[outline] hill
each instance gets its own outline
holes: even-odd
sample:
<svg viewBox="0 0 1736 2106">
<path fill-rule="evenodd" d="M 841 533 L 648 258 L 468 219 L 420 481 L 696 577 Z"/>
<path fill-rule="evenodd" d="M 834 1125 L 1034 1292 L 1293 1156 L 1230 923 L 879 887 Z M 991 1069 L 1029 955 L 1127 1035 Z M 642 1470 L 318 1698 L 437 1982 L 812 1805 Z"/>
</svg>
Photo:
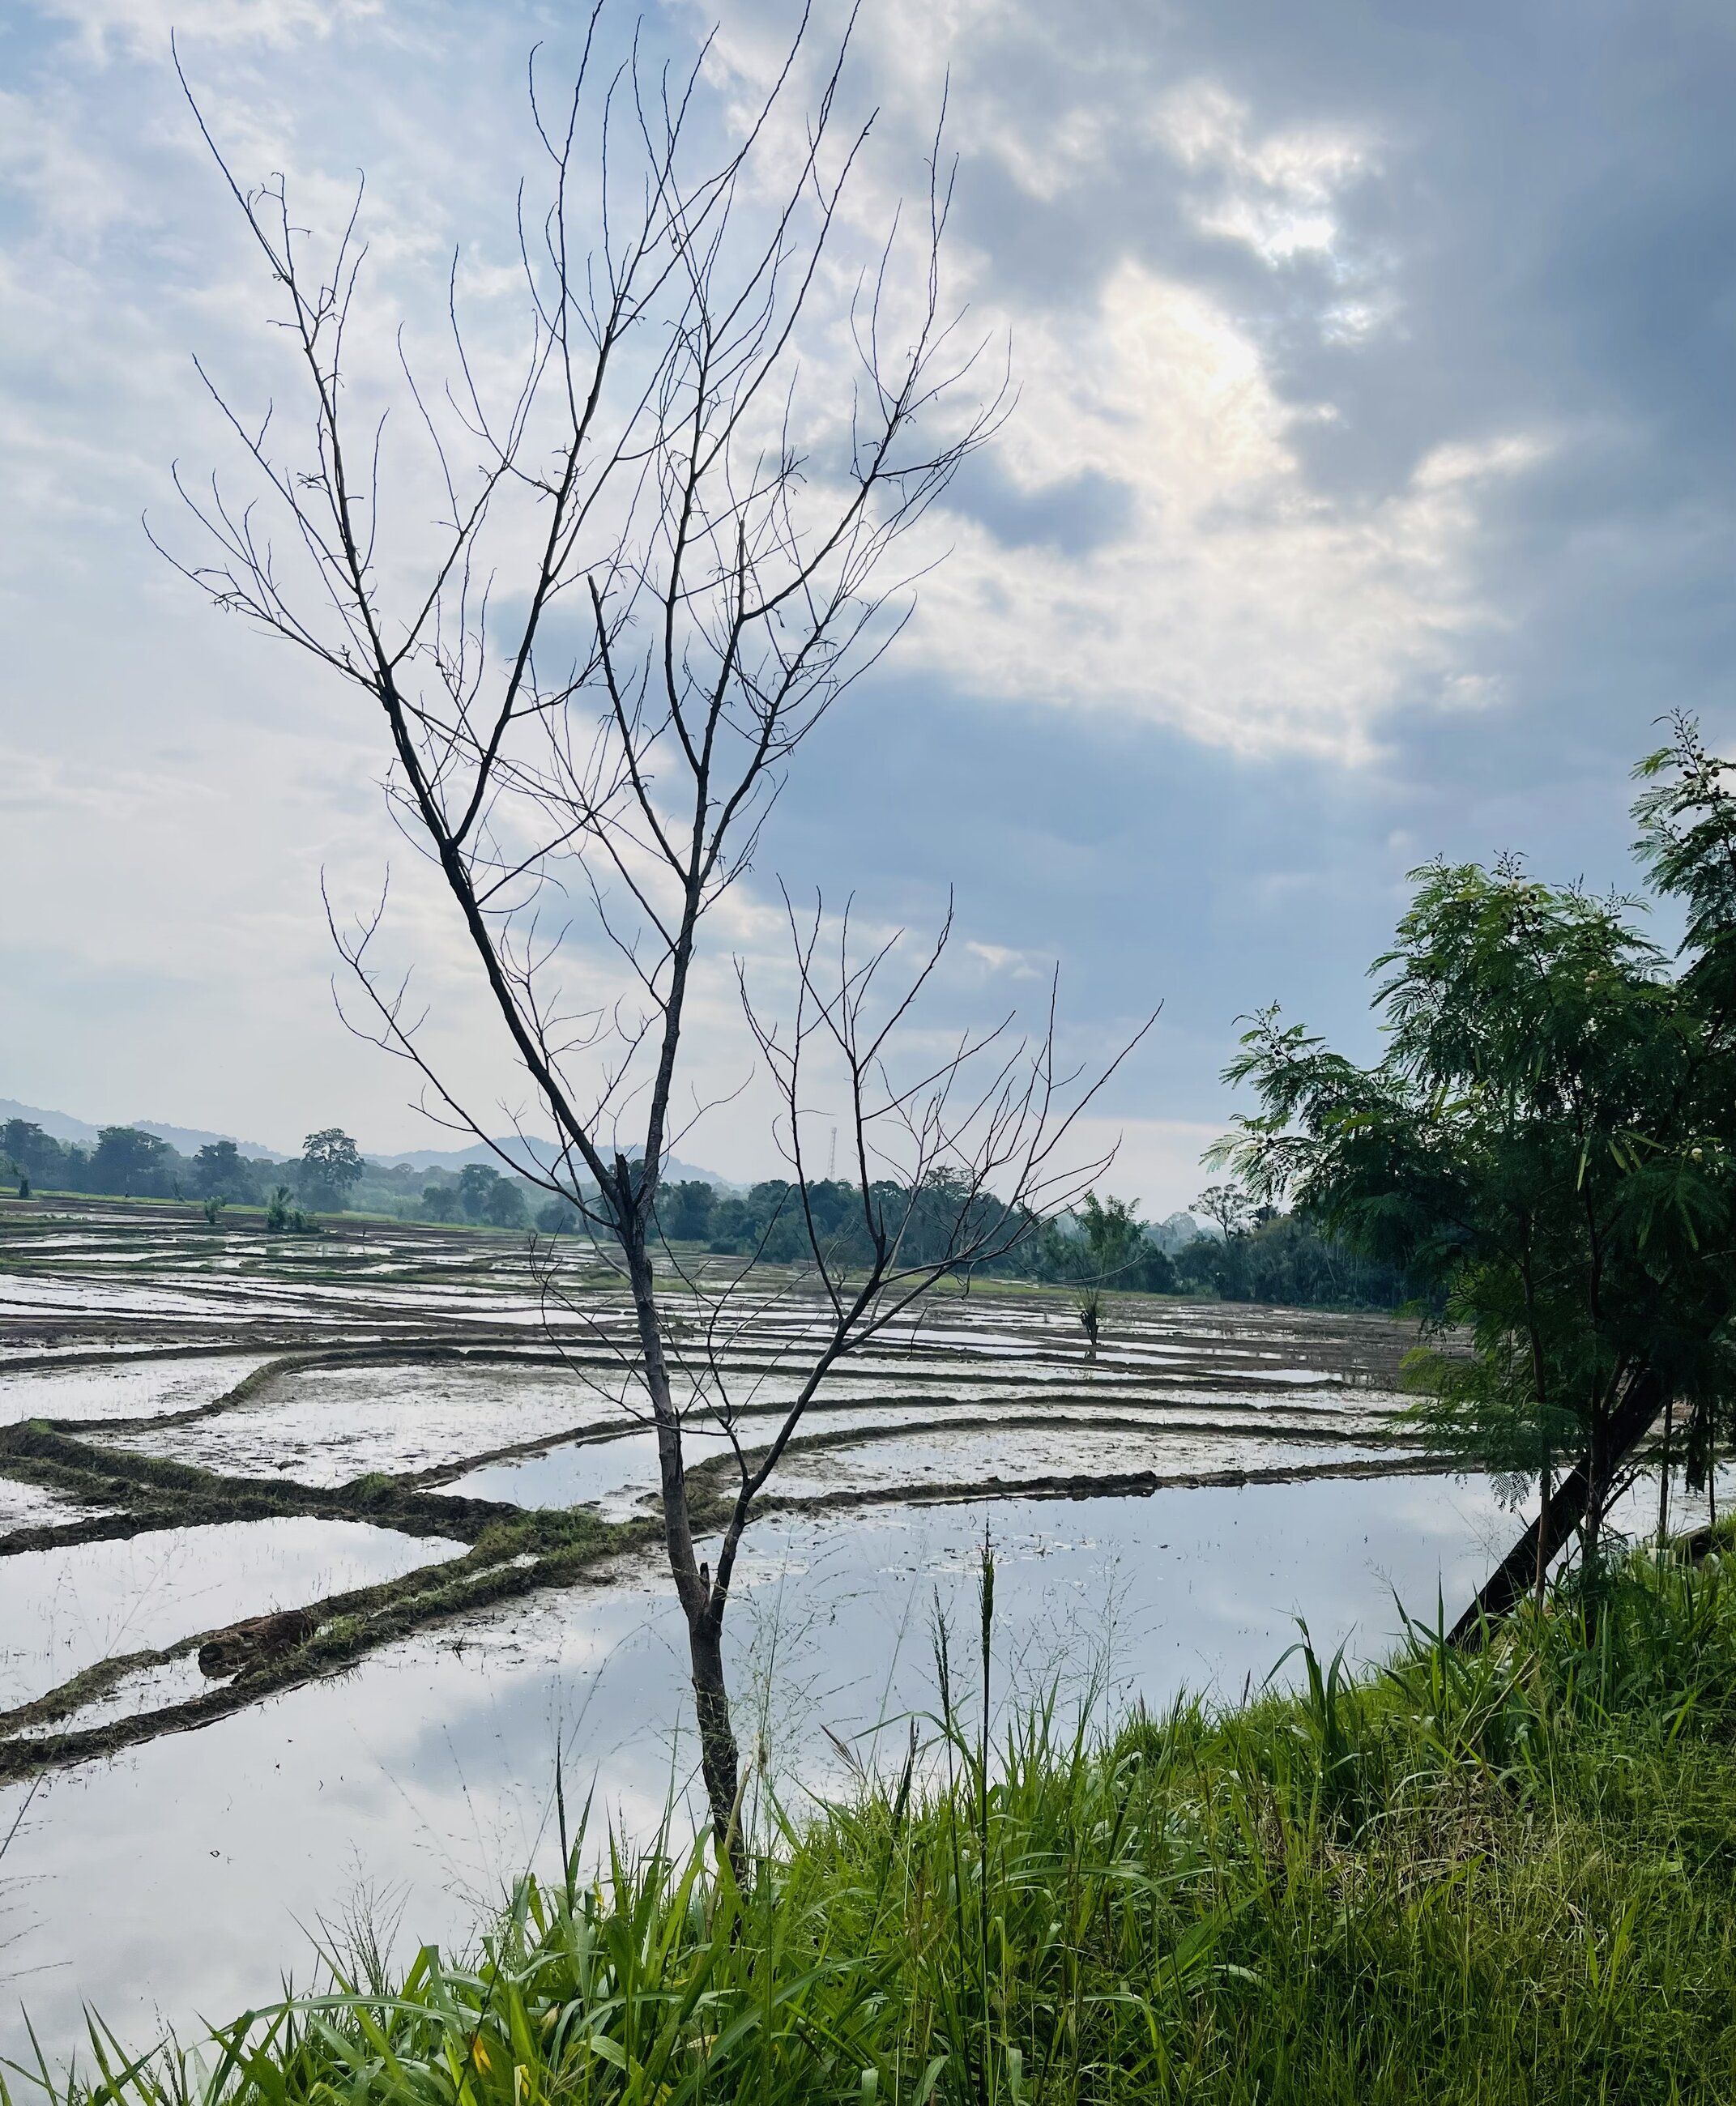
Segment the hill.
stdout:
<svg viewBox="0 0 1736 2106">
<path fill-rule="evenodd" d="M 203 1145 L 232 1140 L 245 1158 L 282 1161 L 299 1156 L 299 1147 L 281 1148 L 216 1131 L 141 1118 L 102 1123 L 126 1126 L 156 1135 L 184 1155 L 191 1156 Z M 497 1167 L 500 1159 L 491 1147 L 478 1143 L 457 1150 L 422 1148 L 392 1152 L 363 1148 L 364 1159 L 381 1168 L 406 1167 L 419 1171 L 459 1171 L 471 1163 Z M 101 1126 L 61 1111 L 0 1098 L 0 1125 L 16 1118 L 34 1124 L 55 1140 L 90 1147 L 96 1144 Z M 522 1139 L 515 1136 L 499 1137 L 495 1146 L 522 1171 L 533 1172 L 556 1161 L 559 1152 L 553 1141 L 534 1136 Z M 715 1172 L 670 1157 L 664 1173 L 668 1182 L 702 1181 L 725 1194 L 742 1190 Z M 636 1146 L 627 1152 L 633 1157 L 640 1152 Z"/>
<path fill-rule="evenodd" d="M 278 1159 L 300 1152 L 297 1149 L 282 1149 L 230 1134 L 187 1127 L 147 1118 L 105 1121 L 101 1124 L 124 1126 L 156 1135 L 184 1154 L 193 1154 L 200 1146 L 227 1140 L 234 1140 L 244 1157 Z M 16 1118 L 34 1124 L 55 1140 L 94 1146 L 102 1127 L 61 1111 L 29 1105 L 16 1100 L 0 1099 L 0 1124 Z"/>
</svg>

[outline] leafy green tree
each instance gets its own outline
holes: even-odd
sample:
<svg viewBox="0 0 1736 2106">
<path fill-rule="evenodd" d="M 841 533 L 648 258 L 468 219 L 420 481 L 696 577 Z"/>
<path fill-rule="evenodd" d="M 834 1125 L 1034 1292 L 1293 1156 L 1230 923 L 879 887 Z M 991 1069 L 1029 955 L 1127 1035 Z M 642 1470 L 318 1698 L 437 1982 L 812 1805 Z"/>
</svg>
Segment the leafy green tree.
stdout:
<svg viewBox="0 0 1736 2106">
<path fill-rule="evenodd" d="M 1041 1279 L 1082 1288 L 1091 1284 L 1118 1291 L 1173 1292 L 1177 1284 L 1174 1266 L 1150 1229 L 1135 1217 L 1136 1201 L 1100 1200 L 1088 1190 L 1066 1226 L 1052 1220 L 1035 1230 L 1011 1258 L 1006 1269 L 1029 1273 Z"/>
<path fill-rule="evenodd" d="M 459 1193 L 456 1185 L 441 1182 L 431 1182 L 424 1188 L 421 1196 L 421 1212 L 427 1219 L 446 1223 L 454 1219 L 459 1212 Z"/>
<path fill-rule="evenodd" d="M 490 1226 L 503 1228 L 521 1228 L 528 1223 L 522 1189 L 517 1183 L 497 1175 L 483 1202 L 483 1217 Z"/>
<path fill-rule="evenodd" d="M 1076 1288 L 1075 1306 L 1088 1341 L 1088 1357 L 1094 1362 L 1098 1348 L 1106 1293 L 1110 1284 L 1132 1270 L 1143 1244 L 1143 1233 L 1137 1217 L 1137 1200 L 1123 1200 L 1110 1197 L 1101 1203 L 1094 1190 L 1088 1190 L 1076 1210 L 1080 1239 L 1087 1255 L 1088 1273 Z"/>
<path fill-rule="evenodd" d="M 191 1178 L 193 1192 L 201 1199 L 213 1199 L 229 1203 L 249 1203 L 258 1199 L 258 1188 L 254 1172 L 231 1140 L 201 1145 L 193 1158 Z"/>
<path fill-rule="evenodd" d="M 1435 1296 L 1438 1324 L 1465 1327 L 1473 1360 L 1427 1345 L 1410 1367 L 1432 1430 L 1500 1470 L 1536 1477 L 1543 1496 L 1526 1578 L 1537 1580 L 1573 1526 L 1590 1566 L 1623 1464 L 1671 1396 L 1690 1400 L 1696 1423 L 1713 1427 L 1736 1391 L 1729 1338 L 1736 1283 L 1731 1252 L 1733 1074 L 1728 994 L 1719 979 L 1732 898 L 1706 864 L 1728 853 L 1729 836 L 1704 811 L 1721 770 L 1693 776 L 1679 750 L 1647 764 L 1667 788 L 1641 801 L 1642 852 L 1666 890 L 1702 889 L 1707 910 L 1691 925 L 1679 972 L 1631 924 L 1630 903 L 1541 884 L 1510 858 L 1490 867 L 1434 863 L 1422 869 L 1375 998 L 1388 1035 L 1384 1058 L 1360 1068 L 1271 1010 L 1255 1018 L 1227 1078 L 1254 1084 L 1263 1105 L 1215 1150 L 1259 1197 L 1294 1196 L 1299 1212 L 1370 1257 L 1401 1268 Z M 1522 1544 L 1485 1597 L 1509 1595 Z"/>
<path fill-rule="evenodd" d="M 348 1193 L 364 1174 L 365 1167 L 355 1140 L 341 1129 L 333 1127 L 307 1135 L 297 1173 L 297 1184 L 304 1203 L 315 1210 L 340 1211 L 347 1205 Z"/>
<path fill-rule="evenodd" d="M 498 1173 L 489 1165 L 473 1163 L 462 1166 L 456 1187 L 457 1208 L 464 1218 L 474 1223 L 486 1221 L 491 1192 L 500 1181 Z"/>
<path fill-rule="evenodd" d="M 731 1194 L 716 1201 L 711 1214 L 708 1246 L 714 1253 L 742 1252 L 751 1248 L 758 1234 L 754 1210 L 745 1198 Z"/>
<path fill-rule="evenodd" d="M 435 1214 L 434 1218 L 450 1219 L 455 1214 L 471 1222 L 503 1227 L 520 1227 L 528 1223 L 523 1190 L 516 1181 L 503 1177 L 491 1165 L 473 1163 L 464 1165 L 455 1185 L 442 1187 L 431 1185 L 424 1190 L 424 1209 L 442 1206 L 449 1211 Z"/>
<path fill-rule="evenodd" d="M 101 1128 L 88 1167 L 91 1190 L 128 1196 L 161 1196 L 167 1192 L 176 1158 L 175 1152 L 159 1136 L 137 1128 L 114 1126 Z"/>
<path fill-rule="evenodd" d="M 1254 1226 L 1257 1210 L 1254 1203 L 1240 1185 L 1232 1182 L 1221 1182 L 1207 1187 L 1193 1202 L 1193 1209 L 1218 1226 L 1227 1246 Z"/>
<path fill-rule="evenodd" d="M 269 1231 L 303 1234 L 317 1234 L 320 1231 L 312 1216 L 294 1203 L 294 1195 L 289 1185 L 279 1183 L 270 1195 L 266 1206 L 265 1226 Z"/>
<path fill-rule="evenodd" d="M 1667 1226 L 1675 1231 L 1678 1334 L 1671 1401 L 1686 1405 L 1686 1453 L 1690 1484 L 1707 1485 L 1718 1454 L 1736 1433 L 1736 1315 L 1731 1312 L 1736 1257 L 1732 1248 L 1736 1210 L 1736 763 L 1707 749 L 1693 719 L 1679 713 L 1671 719 L 1672 738 L 1641 762 L 1635 773 L 1647 786 L 1634 807 L 1641 831 L 1636 849 L 1657 890 L 1686 908 L 1686 929 L 1680 949 L 1681 998 L 1699 1028 L 1691 1055 L 1684 1062 L 1677 1149 L 1681 1184 Z M 1669 1166 L 1661 1161 L 1651 1166 L 1656 1181 L 1666 1181 Z"/>
<path fill-rule="evenodd" d="M 1137 1217 L 1137 1200 L 1120 1200 L 1111 1196 L 1101 1203 L 1094 1190 L 1088 1190 L 1076 1211 L 1079 1230 L 1089 1256 L 1092 1267 L 1100 1279 L 1109 1279 L 1128 1269 L 1137 1261 L 1144 1243 L 1143 1231 Z"/>
<path fill-rule="evenodd" d="M 663 1235 L 672 1242 L 703 1242 L 711 1234 L 711 1221 L 717 1195 L 711 1185 L 702 1180 L 689 1180 L 663 1187 L 657 1197 L 657 1218 Z"/>
<path fill-rule="evenodd" d="M 1294 1306 L 1393 1309 L 1422 1297 L 1422 1289 L 1398 1269 L 1352 1248 L 1298 1216 L 1266 1208 L 1254 1210 L 1268 1217 L 1227 1242 L 1218 1236 L 1200 1235 L 1178 1252 L 1172 1265 L 1175 1284 L 1231 1301 Z"/>
<path fill-rule="evenodd" d="M 36 1187 L 54 1189 L 74 1185 L 74 1169 L 69 1159 L 71 1152 L 35 1122 L 14 1118 L 0 1126 L 0 1147 L 18 1176 Z"/>
</svg>

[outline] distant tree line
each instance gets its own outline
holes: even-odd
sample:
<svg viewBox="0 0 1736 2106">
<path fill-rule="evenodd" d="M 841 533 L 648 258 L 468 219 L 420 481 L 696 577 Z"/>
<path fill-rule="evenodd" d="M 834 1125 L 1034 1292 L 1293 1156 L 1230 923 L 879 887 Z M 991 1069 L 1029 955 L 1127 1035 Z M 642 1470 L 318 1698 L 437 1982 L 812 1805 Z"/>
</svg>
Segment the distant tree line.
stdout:
<svg viewBox="0 0 1736 2106">
<path fill-rule="evenodd" d="M 528 1226 L 527 1187 L 484 1165 L 469 1164 L 455 1172 L 419 1171 L 408 1165 L 388 1166 L 364 1160 L 353 1138 L 336 1127 L 308 1134 L 298 1157 L 244 1156 L 231 1140 L 208 1143 L 189 1156 L 146 1129 L 123 1126 L 104 1127 L 92 1145 L 60 1140 L 33 1122 L 16 1118 L 0 1125 L 0 1175 L 25 1194 L 50 1191 L 200 1202 L 219 1210 L 225 1206 L 263 1207 L 276 1221 L 351 1209 L 438 1221 L 460 1221 L 508 1228 Z"/>
<path fill-rule="evenodd" d="M 423 1187 L 420 1211 L 424 1217 L 437 1221 L 461 1221 L 508 1229 L 527 1227 L 530 1217 L 526 1202 L 526 1188 L 517 1181 L 504 1176 L 490 1165 L 473 1163 L 463 1166 L 454 1178 L 436 1177 Z M 565 1225 L 564 1220 L 552 1218 L 542 1225 L 552 1230 Z M 567 1212 L 556 1206 L 552 1212 L 558 1217 Z"/>
<path fill-rule="evenodd" d="M 1215 1234 L 1187 1214 L 1155 1225 L 1137 1220 L 1137 1203 L 1089 1194 L 1073 1215 L 1037 1226 L 1012 1253 L 985 1269 L 996 1275 L 1104 1292 L 1204 1294 L 1230 1301 L 1393 1309 L 1412 1298 L 1412 1288 L 1398 1268 L 1361 1255 L 1292 1216 L 1254 1208 L 1236 1189 L 1219 1187 L 1194 1203 L 1215 1223 Z M 765 1181 L 743 1193 L 727 1193 L 701 1180 L 664 1185 L 657 1199 L 657 1227 L 668 1243 L 774 1263 L 801 1262 L 809 1251 L 802 1192 L 790 1181 Z M 823 1237 L 845 1261 L 867 1248 L 859 1189 L 844 1181 L 823 1180 L 808 1185 L 805 1202 Z M 913 1208 L 908 1234 L 919 1261 L 925 1237 L 946 1233 L 948 1194 L 936 1180 L 931 1207 Z M 540 1210 L 536 1225 L 551 1234 L 576 1225 L 570 1210 L 552 1206 Z M 890 1184 L 870 1190 L 892 1217 L 901 1217 L 906 1199 L 903 1188 Z"/>
<path fill-rule="evenodd" d="M 121 1126 L 105 1127 L 92 1145 L 58 1140 L 34 1122 L 15 1118 L 0 1127 L 0 1149 L 7 1176 L 34 1189 L 144 1197 L 204 1196 L 192 1183 L 193 1163 L 157 1136 L 141 1129 Z M 234 1144 L 222 1144 L 234 1155 Z"/>
<path fill-rule="evenodd" d="M 0 1126 L 0 1168 L 23 1189 L 265 1207 L 278 1219 L 353 1209 L 446 1223 L 568 1234 L 578 1226 L 576 1211 L 565 1201 L 537 1202 L 536 1189 L 483 1163 L 433 1172 L 364 1161 L 353 1139 L 335 1127 L 308 1135 L 299 1158 L 244 1157 L 230 1140 L 206 1144 L 189 1157 L 143 1128 L 105 1127 L 92 1145 L 59 1140 L 34 1123 L 16 1118 Z M 990 1269 L 995 1275 L 1084 1289 L 1204 1295 L 1234 1302 L 1393 1308 L 1413 1297 L 1399 1269 L 1358 1253 L 1294 1217 L 1254 1207 L 1235 1186 L 1215 1186 L 1194 1202 L 1216 1233 L 1184 1214 L 1158 1225 L 1138 1221 L 1134 1203 L 1089 1195 L 1073 1216 L 1043 1223 Z M 810 1251 L 801 1190 L 790 1181 L 767 1180 L 735 1194 L 697 1178 L 662 1186 L 657 1203 L 657 1229 L 668 1243 L 776 1264 L 801 1262 Z M 845 1180 L 819 1180 L 807 1185 L 806 1204 L 822 1236 L 844 1263 L 868 1252 L 859 1188 Z M 956 1198 L 940 1175 L 912 1210 L 905 1235 L 914 1262 L 955 1230 Z M 887 1182 L 870 1196 L 900 1218 L 906 1202 L 903 1188 Z"/>
</svg>

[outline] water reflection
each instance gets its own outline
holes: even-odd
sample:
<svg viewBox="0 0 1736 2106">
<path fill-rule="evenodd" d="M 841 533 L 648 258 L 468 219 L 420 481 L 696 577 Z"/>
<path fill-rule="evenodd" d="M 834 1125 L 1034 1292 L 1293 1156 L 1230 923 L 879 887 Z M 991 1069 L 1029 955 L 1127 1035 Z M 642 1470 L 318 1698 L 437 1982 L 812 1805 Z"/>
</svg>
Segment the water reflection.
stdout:
<svg viewBox="0 0 1736 2106">
<path fill-rule="evenodd" d="M 644 1836 L 689 1781 L 681 1629 L 667 1592 L 649 1566 L 602 1586 L 510 1605 L 456 1628 L 408 1638 L 342 1677 L 294 1691 L 218 1723 L 51 1779 L 30 1805 L 4 1859 L 3 1964 L 11 1972 L 0 2052 L 24 2053 L 23 2003 L 52 2054 L 77 2044 L 82 2005 L 92 2002 L 130 2042 L 163 2022 L 218 2020 L 276 1994 L 281 1969 L 307 1981 L 316 1926 L 359 1906 L 401 1915 L 403 1941 L 461 1939 L 517 1870 L 550 1857 L 554 1752 L 563 1749 L 570 1799 L 595 1785 L 596 1821 Z M 1183 1685 L 1235 1695 L 1269 1670 L 1305 1611 L 1318 1642 L 1378 1656 L 1397 1626 L 1393 1597 L 1431 1614 L 1438 1585 L 1451 1606 L 1465 1597 L 1512 1529 L 1484 1483 L 1421 1477 L 1166 1491 L 1144 1500 L 1034 1501 L 766 1521 L 756 1530 L 732 1623 L 743 1736 L 765 1732 L 775 1775 L 823 1789 L 840 1772 L 823 1727 L 872 1751 L 875 1725 L 933 1702 L 929 1631 L 936 1606 L 965 1633 L 974 1627 L 975 1554 L 987 1520 L 998 1548 L 998 1676 L 1015 1691 L 1060 1675 L 1077 1696 L 1095 1677 L 1118 1704 L 1137 1694 L 1158 1705 Z M 0 1792 L 0 1835 L 19 1812 L 23 1787 Z"/>
<path fill-rule="evenodd" d="M 9 1709 L 43 1694 L 99 1661 L 141 1651 L 162 1649 L 195 1633 L 393 1578 L 460 1554 L 463 1545 L 446 1539 L 417 1539 L 375 1526 L 319 1517 L 291 1517 L 145 1532 L 130 1538 L 20 1553 L 0 1561 L 0 1706 Z"/>
</svg>

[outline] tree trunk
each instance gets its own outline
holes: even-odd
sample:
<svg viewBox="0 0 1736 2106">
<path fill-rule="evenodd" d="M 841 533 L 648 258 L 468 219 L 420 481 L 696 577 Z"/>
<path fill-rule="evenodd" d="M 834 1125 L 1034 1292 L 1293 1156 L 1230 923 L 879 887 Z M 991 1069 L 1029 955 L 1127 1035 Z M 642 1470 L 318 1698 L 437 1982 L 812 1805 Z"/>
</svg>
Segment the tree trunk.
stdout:
<svg viewBox="0 0 1736 2106">
<path fill-rule="evenodd" d="M 1669 1475 L 1673 1425 L 1673 1393 L 1666 1401 L 1664 1436 L 1661 1462 L 1657 1548 L 1660 1558 L 1665 1553 L 1667 1539 Z"/>
<path fill-rule="evenodd" d="M 655 1280 L 641 1218 L 634 1208 L 628 1165 L 619 1163 L 621 1189 L 615 1203 L 627 1226 L 622 1237 L 644 1364 L 644 1378 L 657 1426 L 666 1557 L 689 1629 L 690 1663 L 701 1749 L 702 1771 L 719 1852 L 729 1851 L 739 1878 L 746 1863 L 738 1835 L 733 1830 L 739 1783 L 739 1763 L 722 1659 L 721 1638 L 725 1597 L 712 1584 L 708 1566 L 697 1562 L 688 1505 L 680 1414 L 673 1400 L 659 1322 Z"/>
<path fill-rule="evenodd" d="M 733 1732 L 721 1652 L 721 1619 L 708 1611 L 698 1624 L 689 1627 L 690 1660 L 701 1747 L 702 1768 L 719 1855 L 729 1854 L 739 1883 L 746 1867 L 738 1801 L 741 1784 L 738 1747 Z"/>
<path fill-rule="evenodd" d="M 1483 1585 L 1449 1633 L 1451 1642 L 1461 1646 L 1478 1643 L 1483 1624 L 1505 1616 L 1527 1589 L 1541 1557 L 1545 1569 L 1585 1518 L 1591 1505 L 1591 1486 L 1587 1468 L 1583 1464 L 1559 1481 L 1537 1518 Z M 1604 1481 L 1599 1488 L 1599 1503 L 1614 1469 L 1653 1427 L 1666 1399 L 1662 1379 L 1647 1369 L 1630 1383 L 1599 1443 L 1599 1465 Z"/>
<path fill-rule="evenodd" d="M 1581 1532 L 1583 1572 L 1590 1576 L 1600 1556 L 1603 1494 L 1608 1482 L 1609 1468 L 1605 1443 L 1599 1441 L 1594 1431 L 1583 1468 L 1587 1486 Z"/>
</svg>

